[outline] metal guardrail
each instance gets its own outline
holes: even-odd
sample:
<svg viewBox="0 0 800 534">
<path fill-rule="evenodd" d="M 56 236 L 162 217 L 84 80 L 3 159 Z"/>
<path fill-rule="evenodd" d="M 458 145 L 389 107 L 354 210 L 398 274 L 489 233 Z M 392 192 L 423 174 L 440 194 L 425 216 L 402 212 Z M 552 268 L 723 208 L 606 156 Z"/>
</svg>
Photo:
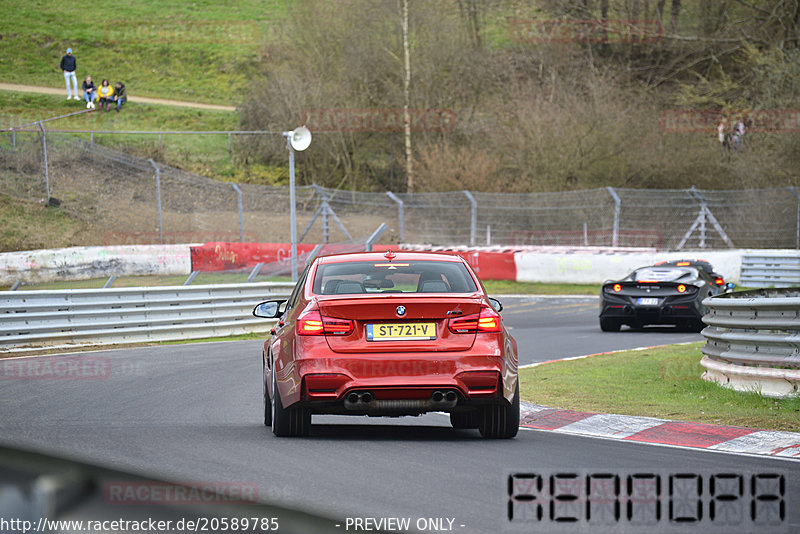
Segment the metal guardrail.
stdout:
<svg viewBox="0 0 800 534">
<path fill-rule="evenodd" d="M 759 255 L 748 254 L 743 257 L 741 271 L 740 282 L 742 286 L 759 288 L 768 287 L 788 287 L 800 285 L 800 253 L 791 256 Z"/>
<path fill-rule="evenodd" d="M 0 292 L 0 352 L 52 347 L 146 342 L 191 339 L 267 331 L 274 322 L 254 318 L 251 314 L 254 304 L 272 297 L 289 296 L 293 283 L 275 282 L 262 283 L 153 287 Z"/>
<path fill-rule="evenodd" d="M 703 378 L 740 391 L 756 391 L 771 397 L 784 397 L 800 393 L 800 287 L 782 289 L 760 289 L 719 295 L 705 299 L 703 303 L 709 311 L 703 319 L 708 326 L 702 332 L 707 341 L 701 350 L 704 355 L 700 363 L 706 368 Z"/>
</svg>

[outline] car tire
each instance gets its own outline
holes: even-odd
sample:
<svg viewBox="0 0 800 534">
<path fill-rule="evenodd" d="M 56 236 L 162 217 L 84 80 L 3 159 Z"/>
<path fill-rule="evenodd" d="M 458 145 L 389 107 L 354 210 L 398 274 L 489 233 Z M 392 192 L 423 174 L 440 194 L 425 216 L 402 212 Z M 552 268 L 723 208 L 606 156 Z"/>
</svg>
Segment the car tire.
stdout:
<svg viewBox="0 0 800 534">
<path fill-rule="evenodd" d="M 473 410 L 457 412 L 450 412 L 450 418 L 451 424 L 454 429 L 476 429 L 479 425 L 479 417 L 478 411 L 473 409 Z"/>
<path fill-rule="evenodd" d="M 514 397 L 510 404 L 505 403 L 488 405 L 481 408 L 479 412 L 478 423 L 478 429 L 480 433 L 484 438 L 495 439 L 508 439 L 516 436 L 519 428 L 520 418 L 519 381 L 517 380 Z"/>
<path fill-rule="evenodd" d="M 618 332 L 621 327 L 621 322 L 615 319 L 600 317 L 600 325 L 601 331 L 606 332 Z"/>
<path fill-rule="evenodd" d="M 272 425 L 272 409 L 268 386 L 268 376 L 265 360 L 262 354 L 262 371 L 263 378 L 262 382 L 263 390 L 263 399 L 264 421 L 264 425 L 268 427 Z"/>
<path fill-rule="evenodd" d="M 309 434 L 311 419 L 311 415 L 308 410 L 300 407 L 284 408 L 281 400 L 273 362 L 272 375 L 272 386 L 273 392 L 271 405 L 272 409 L 271 417 L 273 434 L 278 437 L 288 437 L 305 436 Z"/>
</svg>

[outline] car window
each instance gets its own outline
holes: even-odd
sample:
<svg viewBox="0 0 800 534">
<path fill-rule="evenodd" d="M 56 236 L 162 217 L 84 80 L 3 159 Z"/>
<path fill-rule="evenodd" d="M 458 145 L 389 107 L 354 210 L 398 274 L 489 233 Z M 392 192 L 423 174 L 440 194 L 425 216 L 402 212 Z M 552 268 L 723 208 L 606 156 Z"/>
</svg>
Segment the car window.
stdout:
<svg viewBox="0 0 800 534">
<path fill-rule="evenodd" d="M 286 305 L 286 311 L 294 307 L 305 284 L 310 265 L 308 265 L 300 277 L 289 298 Z"/>
<path fill-rule="evenodd" d="M 476 284 L 465 266 L 457 262 L 433 261 L 415 261 L 403 262 L 372 261 L 368 262 L 347 262 L 323 264 L 317 269 L 312 290 L 316 294 L 326 295 L 372 293 L 469 293 L 477 291 Z"/>
<path fill-rule="evenodd" d="M 675 281 L 690 279 L 695 279 L 699 277 L 699 273 L 695 268 L 685 267 L 678 268 L 664 267 L 649 267 L 636 270 L 630 277 L 635 281 L 656 281 L 660 282 Z"/>
</svg>

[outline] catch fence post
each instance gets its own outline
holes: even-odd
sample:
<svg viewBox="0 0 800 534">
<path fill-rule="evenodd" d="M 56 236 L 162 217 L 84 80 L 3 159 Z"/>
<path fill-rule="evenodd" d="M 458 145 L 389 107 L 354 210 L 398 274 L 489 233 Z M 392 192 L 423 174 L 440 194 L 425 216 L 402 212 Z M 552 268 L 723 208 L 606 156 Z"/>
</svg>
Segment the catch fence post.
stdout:
<svg viewBox="0 0 800 534">
<path fill-rule="evenodd" d="M 148 160 L 155 170 L 156 186 L 157 203 L 158 217 L 159 239 L 159 243 L 163 245 L 163 235 L 162 212 L 162 201 L 161 197 L 160 176 L 160 170 L 159 168 L 152 158 L 148 159 Z"/>
<path fill-rule="evenodd" d="M 621 200 L 617 193 L 611 186 L 607 186 L 608 191 L 612 197 L 615 203 L 614 218 L 613 224 L 612 239 L 612 247 L 619 247 L 619 228 L 621 205 Z"/>
<path fill-rule="evenodd" d="M 477 225 L 477 202 L 471 192 L 467 190 L 463 190 L 463 192 L 467 197 L 471 204 L 471 212 L 470 235 L 470 246 L 475 246 L 476 241 Z"/>
<path fill-rule="evenodd" d="M 239 220 L 239 226 L 240 242 L 244 242 L 243 216 L 243 208 L 242 191 L 236 183 L 231 183 L 232 187 L 236 191 L 237 195 L 238 212 Z"/>
<path fill-rule="evenodd" d="M 404 241 L 404 204 L 403 200 L 398 197 L 391 191 L 387 191 L 386 195 L 395 202 L 397 203 L 398 207 L 398 220 L 399 240 L 402 244 Z"/>
<path fill-rule="evenodd" d="M 38 124 L 40 128 L 42 136 L 43 159 L 44 161 L 44 169 L 46 185 L 46 193 L 48 204 L 51 196 L 50 193 L 49 174 L 47 152 L 46 138 L 46 134 L 45 130 L 41 121 L 39 121 Z"/>
<path fill-rule="evenodd" d="M 794 187 L 795 186 L 789 186 L 790 190 L 795 197 L 798 204 L 797 208 L 796 227 L 796 249 L 800 249 L 800 195 Z"/>
</svg>

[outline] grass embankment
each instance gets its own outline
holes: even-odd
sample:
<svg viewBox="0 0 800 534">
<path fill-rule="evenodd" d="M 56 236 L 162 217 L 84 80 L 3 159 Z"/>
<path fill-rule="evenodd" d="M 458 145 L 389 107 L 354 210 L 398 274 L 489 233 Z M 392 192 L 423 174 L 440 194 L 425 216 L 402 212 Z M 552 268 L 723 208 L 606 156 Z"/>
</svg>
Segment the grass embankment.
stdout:
<svg viewBox="0 0 800 534">
<path fill-rule="evenodd" d="M 702 356 L 699 343 L 636 351 L 629 351 L 570 361 L 552 363 L 520 370 L 522 399 L 538 404 L 580 411 L 622 414 L 786 431 L 800 431 L 800 397 L 779 400 L 763 397 L 755 393 L 743 393 L 730 390 L 700 379 L 704 369 L 699 363 Z"/>
<path fill-rule="evenodd" d="M 89 224 L 61 210 L 47 207 L 42 203 L 19 200 L 0 193 L 0 252 L 22 250 L 27 250 L 56 247 L 68 247 L 91 238 L 91 229 Z"/>
<path fill-rule="evenodd" d="M 141 157 L 149 158 L 202 175 L 227 181 L 250 182 L 259 181 L 252 174 L 265 175 L 279 179 L 285 174 L 284 169 L 264 169 L 257 165 L 245 165 L 229 158 L 227 135 L 203 135 L 165 134 L 160 137 L 155 134 L 110 134 L 94 134 L 95 142 Z M 226 131 L 238 129 L 238 116 L 235 112 L 186 108 L 128 102 L 120 113 L 113 111 L 84 113 L 45 123 L 45 129 L 107 131 Z M 16 118 L 4 117 L 0 127 L 5 128 L 21 125 L 26 121 L 56 117 L 85 110 L 83 101 L 68 101 L 58 96 L 0 91 L 0 108 L 3 114 Z M 10 134 L 3 134 L 0 143 L 11 144 Z M 90 134 L 72 134 L 81 139 L 90 139 Z M 238 135 L 232 138 L 233 149 L 238 141 Z M 39 135 L 21 133 L 17 135 Z"/>
<path fill-rule="evenodd" d="M 77 76 L 80 81 L 89 74 L 98 82 L 103 78 L 123 81 L 131 94 L 172 99 L 234 105 L 241 101 L 247 79 L 255 71 L 259 48 L 286 13 L 286 0 L 236 0 L 227 2 L 166 0 L 155 3 L 150 0 L 132 0 L 103 7 L 74 0 L 55 2 L 33 2 L 22 0 L 5 0 L 0 27 L 4 51 L 0 66 L 0 81 L 65 88 L 59 63 L 67 47 L 71 47 L 77 60 Z"/>
</svg>

